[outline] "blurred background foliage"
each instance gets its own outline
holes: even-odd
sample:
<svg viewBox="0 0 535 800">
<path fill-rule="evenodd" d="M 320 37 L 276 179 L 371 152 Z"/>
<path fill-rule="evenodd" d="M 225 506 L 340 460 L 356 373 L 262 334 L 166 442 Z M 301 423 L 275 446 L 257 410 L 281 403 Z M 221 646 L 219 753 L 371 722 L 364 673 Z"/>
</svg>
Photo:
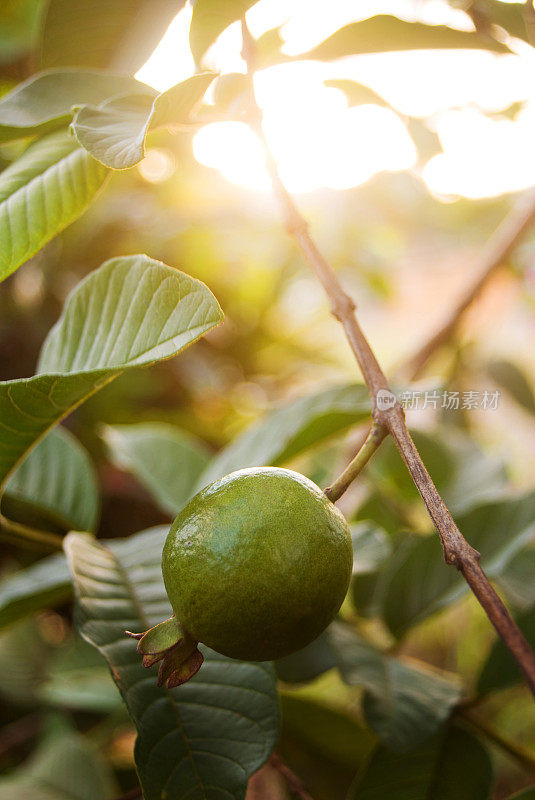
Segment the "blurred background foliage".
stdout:
<svg viewBox="0 0 535 800">
<path fill-rule="evenodd" d="M 151 138 L 146 160 L 139 167 L 115 176 L 89 211 L 3 283 L 0 293 L 0 351 L 2 380 L 32 375 L 42 340 L 58 316 L 69 291 L 92 269 L 113 256 L 144 252 L 205 282 L 220 302 L 227 320 L 177 359 L 124 375 L 86 402 L 64 423 L 86 448 L 96 468 L 101 507 L 99 537 L 116 539 L 170 519 L 170 508 L 109 445 L 112 427 L 151 422 L 172 424 L 193 437 L 193 450 L 214 454 L 273 408 L 327 388 L 360 380 L 339 325 L 330 316 L 322 293 L 281 224 L 270 194 L 232 186 L 217 170 L 200 166 L 192 155 L 193 134 L 157 132 Z M 393 447 L 387 442 L 340 504 L 356 532 L 356 576 L 342 615 L 380 647 L 462 676 L 469 699 L 483 680 L 483 691 L 466 729 L 486 731 L 494 768 L 494 800 L 531 785 L 535 760 L 535 713 L 519 677 L 479 676 L 495 637 L 479 605 L 455 584 L 455 572 L 437 590 L 445 570 L 438 545 L 428 554 L 428 571 L 417 575 L 419 608 L 400 608 L 400 597 L 408 598 L 415 585 L 407 560 L 422 564 L 413 544 L 427 546 L 429 526 L 418 498 Z M 433 196 L 416 170 L 378 173 L 362 185 L 341 191 L 322 189 L 299 196 L 299 204 L 357 306 L 361 323 L 388 375 L 433 332 L 472 277 L 474 259 L 512 205 L 513 196 L 453 200 Z M 535 234 L 527 235 L 463 319 L 459 334 L 432 359 L 418 385 L 422 390 L 501 391 L 498 409 L 448 412 L 440 409 L 407 412 L 429 471 L 474 540 L 478 531 L 477 505 L 533 488 L 535 441 L 535 271 Z M 22 797 L 27 782 L 48 784 L 56 747 L 65 767 L 58 797 L 110 798 L 136 786 L 132 750 L 135 733 L 100 655 L 73 632 L 68 589 L 57 595 L 58 606 L 7 628 L 0 636 L 0 769 L 8 774 L 29 759 L 25 778 L 13 777 L 0 787 L 0 798 Z M 307 785 L 315 800 L 343 798 L 378 740 L 363 723 L 358 690 L 341 681 L 328 648 L 320 645 L 303 663 L 280 663 L 283 726 L 279 752 Z M 500 588 L 531 626 L 534 600 L 530 522 L 519 525 L 495 506 L 496 541 L 485 540 Z M 40 10 L 38 2 L 6 0 L 0 10 L 0 76 L 4 93 L 32 71 Z M 325 486 L 341 471 L 359 441 L 361 429 L 332 428 L 337 432 L 285 462 Z M 3 542 L 0 567 L 5 577 L 37 560 L 41 554 Z M 269 798 L 286 797 L 288 791 L 275 769 L 263 775 Z M 409 129 L 426 160 L 437 144 L 414 125 Z M 506 558 L 501 550 L 510 520 L 519 536 L 517 549 Z M 1 164 L 7 165 L 23 147 L 19 142 L 0 147 Z M 85 795 L 76 789 L 82 767 L 97 777 Z M 29 510 L 12 508 L 12 516 L 27 522 Z M 497 2 L 472 4 L 482 10 L 508 6 Z"/>
</svg>

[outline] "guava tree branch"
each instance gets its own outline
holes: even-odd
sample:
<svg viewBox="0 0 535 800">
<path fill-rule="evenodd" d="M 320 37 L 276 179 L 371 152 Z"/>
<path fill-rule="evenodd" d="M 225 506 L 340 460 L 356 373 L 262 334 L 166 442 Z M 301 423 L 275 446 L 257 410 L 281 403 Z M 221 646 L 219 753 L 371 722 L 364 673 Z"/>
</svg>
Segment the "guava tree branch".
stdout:
<svg viewBox="0 0 535 800">
<path fill-rule="evenodd" d="M 281 180 L 277 165 L 263 130 L 262 113 L 254 95 L 255 44 L 243 16 L 242 20 L 243 54 L 250 78 L 250 124 L 262 143 L 266 158 L 266 164 L 275 194 L 279 202 L 288 231 L 294 238 L 307 262 L 322 284 L 330 302 L 332 314 L 340 321 L 370 393 L 373 405 L 373 417 L 377 430 L 383 429 L 392 435 L 440 537 L 446 563 L 456 567 L 460 571 L 500 636 L 518 663 L 531 690 L 535 696 L 535 656 L 528 643 L 479 565 L 480 554 L 464 539 L 439 494 L 416 448 L 406 425 L 404 411 L 389 387 L 388 382 L 355 316 L 355 303 L 345 292 L 336 274 L 311 237 L 307 223 Z"/>
<path fill-rule="evenodd" d="M 400 369 L 401 374 L 411 380 L 418 377 L 431 356 L 450 339 L 457 329 L 463 315 L 486 285 L 495 272 L 504 262 L 535 220 L 535 191 L 531 190 L 522 194 L 509 213 L 489 239 L 477 258 L 474 268 L 477 277 L 461 298 L 440 327 L 436 331 L 412 356 Z"/>
</svg>

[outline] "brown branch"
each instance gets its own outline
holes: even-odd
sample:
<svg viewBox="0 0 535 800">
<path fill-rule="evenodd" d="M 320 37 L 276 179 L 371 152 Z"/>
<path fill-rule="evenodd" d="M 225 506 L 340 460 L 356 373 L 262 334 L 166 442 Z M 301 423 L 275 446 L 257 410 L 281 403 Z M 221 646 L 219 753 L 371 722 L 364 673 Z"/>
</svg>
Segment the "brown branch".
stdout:
<svg viewBox="0 0 535 800">
<path fill-rule="evenodd" d="M 355 304 L 345 292 L 336 274 L 317 247 L 309 232 L 308 226 L 283 183 L 262 127 L 262 114 L 254 94 L 254 55 L 255 43 L 242 17 L 243 53 L 251 80 L 250 102 L 251 106 L 251 126 L 258 136 L 265 151 L 267 168 L 289 232 L 293 235 L 306 260 L 321 282 L 330 301 L 332 313 L 342 325 L 372 398 L 374 421 L 384 427 L 392 436 L 405 462 L 439 534 L 446 563 L 459 569 L 497 631 L 518 663 L 531 690 L 535 695 L 535 656 L 525 638 L 491 585 L 479 564 L 479 553 L 467 543 L 454 522 L 423 463 L 407 428 L 403 409 L 391 391 L 385 376 L 355 317 Z"/>
<path fill-rule="evenodd" d="M 525 769 L 531 774 L 535 774 L 535 759 L 530 751 L 525 748 L 521 745 L 506 738 L 498 731 L 479 718 L 471 714 L 464 710 L 461 710 L 456 713 L 463 721 L 474 728 L 512 757 Z"/>
<path fill-rule="evenodd" d="M 273 753 L 270 757 L 270 763 L 284 778 L 291 792 L 302 800 L 313 800 L 313 799 L 306 789 L 300 778 L 287 766 L 278 754 Z"/>
<path fill-rule="evenodd" d="M 432 355 L 454 335 L 464 314 L 487 284 L 496 271 L 505 261 L 535 220 L 535 191 L 531 190 L 522 195 L 488 241 L 476 260 L 474 271 L 478 276 L 464 294 L 443 323 L 436 331 L 399 370 L 400 374 L 409 380 L 413 380 L 419 376 Z"/>
</svg>

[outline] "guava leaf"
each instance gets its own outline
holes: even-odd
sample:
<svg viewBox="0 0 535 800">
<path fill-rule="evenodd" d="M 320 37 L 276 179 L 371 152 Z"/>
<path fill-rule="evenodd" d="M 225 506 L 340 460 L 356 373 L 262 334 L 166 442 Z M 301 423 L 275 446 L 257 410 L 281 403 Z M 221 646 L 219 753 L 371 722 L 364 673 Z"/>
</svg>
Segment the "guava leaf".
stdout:
<svg viewBox="0 0 535 800">
<path fill-rule="evenodd" d="M 299 55 L 299 59 L 331 60 L 357 54 L 396 51 L 438 49 L 481 49 L 501 53 L 510 52 L 506 46 L 489 36 L 477 32 L 457 30 L 443 25 L 429 25 L 419 22 L 409 22 L 390 15 L 376 15 L 362 21 L 351 23 L 341 28 L 308 52 Z"/>
<path fill-rule="evenodd" d="M 369 417 L 371 408 L 368 392 L 363 385 L 342 385 L 300 398 L 273 411 L 247 429 L 217 455 L 202 475 L 197 484 L 197 490 L 234 470 L 254 466 L 274 466 L 281 465 L 312 445 Z"/>
<path fill-rule="evenodd" d="M 114 463 L 119 467 L 130 471 L 149 491 L 163 510 L 175 516 L 191 497 L 200 474 L 205 469 L 211 458 L 209 451 L 202 441 L 172 425 L 156 422 L 128 425 L 106 426 L 103 430 L 103 435 Z"/>
<path fill-rule="evenodd" d="M 217 301 L 205 285 L 179 271 L 141 255 L 116 258 L 106 262 L 78 285 L 68 299 L 60 318 L 50 332 L 41 350 L 37 376 L 0 383 L 0 428 L 4 431 L 0 443 L 0 479 L 3 483 L 23 457 L 43 436 L 48 430 L 84 400 L 123 371 L 138 366 L 149 365 L 175 355 L 221 321 L 222 313 Z"/>
<path fill-rule="evenodd" d="M 113 795 L 113 781 L 111 773 L 106 763 L 98 754 L 95 748 L 82 736 L 72 729 L 61 733 L 48 735 L 31 758 L 9 776 L 0 779 L 0 800 L 12 800 L 16 797 L 22 800 L 102 800 Z"/>
<path fill-rule="evenodd" d="M 36 134 L 41 134 L 51 128 L 60 126 L 72 118 L 73 107 L 85 104 L 99 104 L 112 97 L 127 94 L 158 94 L 152 88 L 130 77 L 83 69 L 47 70 L 29 78 L 0 99 L 0 142 Z"/>
<path fill-rule="evenodd" d="M 204 648 L 205 661 L 199 673 L 185 685 L 169 690 L 156 687 L 156 668 L 144 669 L 136 652 L 136 642 L 125 637 L 124 630 L 143 631 L 170 616 L 170 610 L 161 575 L 161 552 L 168 528 L 156 528 L 104 547 L 88 534 L 69 533 L 65 546 L 75 585 L 78 623 L 80 633 L 104 655 L 138 730 L 135 754 L 137 767 L 146 800 L 180 800 L 194 796 L 244 798 L 248 777 L 268 759 L 278 737 L 278 707 L 273 670 L 269 664 L 244 663 L 228 659 Z"/>
<path fill-rule="evenodd" d="M 380 604 L 384 620 L 394 635 L 399 636 L 410 627 L 463 596 L 468 589 L 462 577 L 444 563 L 441 545 L 436 533 L 428 536 L 407 538 L 385 567 Z M 517 498 L 483 504 L 456 519 L 459 528 L 469 543 L 482 553 L 481 564 L 489 578 L 497 579 L 510 561 L 525 545 L 530 540 L 535 524 L 535 492 Z"/>
<path fill-rule="evenodd" d="M 390 750 L 401 753 L 407 752 L 434 736 L 460 698 L 461 690 L 459 683 L 442 674 L 410 661 L 386 655 L 345 625 L 335 624 L 329 628 L 329 637 L 342 678 L 349 685 L 362 686 L 365 690 L 362 701 L 362 706 L 366 721 L 383 742 Z"/>
<path fill-rule="evenodd" d="M 42 516 L 44 521 L 49 521 L 67 530 L 72 529 L 94 532 L 98 521 L 99 509 L 99 492 L 95 470 L 87 452 L 72 434 L 64 428 L 56 428 L 47 435 L 18 467 L 7 482 L 2 502 L 6 515 L 12 519 L 5 506 L 13 501 L 37 515 Z"/>
<path fill-rule="evenodd" d="M 328 635 L 325 630 L 320 636 L 304 648 L 275 662 L 275 667 L 278 678 L 287 683 L 303 683 L 312 680 L 319 675 L 334 667 L 336 663 Z"/>
<path fill-rule="evenodd" d="M 332 704 L 332 706 L 321 700 L 292 691 L 281 693 L 281 707 L 283 723 L 283 737 L 288 734 L 292 740 L 296 739 L 306 747 L 307 751 L 315 752 L 339 765 L 344 765 L 355 771 L 367 758 L 376 743 L 376 737 L 357 720 L 354 714 L 350 714 Z"/>
<path fill-rule="evenodd" d="M 113 169 L 129 169 L 142 160 L 145 154 L 145 139 L 150 128 L 191 124 L 191 115 L 202 99 L 208 87 L 215 77 L 215 73 L 206 72 L 191 77 L 154 98 L 152 94 L 129 94 L 109 99 L 98 106 L 84 104 L 75 114 L 71 128 L 77 140 L 93 157 L 106 166 Z"/>
<path fill-rule="evenodd" d="M 394 796 L 399 800 L 485 800 L 489 797 L 492 783 L 492 764 L 488 753 L 479 740 L 463 729 L 452 727 L 442 736 L 438 736 L 421 747 L 405 754 L 394 753 L 380 745 L 374 752 L 364 772 L 357 780 L 348 795 L 348 800 L 390 800 Z"/>
<path fill-rule="evenodd" d="M 198 0 L 194 3 L 190 29 L 189 39 L 191 51 L 198 64 L 206 51 L 226 28 L 241 17 L 257 0 Z"/>
<path fill-rule="evenodd" d="M 503 689 L 523 681 L 523 676 L 518 666 L 501 640 L 497 640 L 494 644 L 484 665 L 480 675 L 477 688 L 479 693 L 485 694 L 489 692 Z M 531 646 L 535 648 L 535 608 L 532 609 L 518 616 L 516 622 Z"/>
<path fill-rule="evenodd" d="M 185 4 L 184 0 L 79 0 L 49 0 L 42 30 L 41 61 L 43 67 L 78 66 L 115 69 L 125 73 L 134 73 L 147 61 L 171 22 Z"/>
<path fill-rule="evenodd" d="M 34 143 L 12 164 L 0 174 L 0 281 L 3 280 L 84 212 L 104 183 L 109 173 L 107 169 L 96 161 L 65 132 L 56 132 Z"/>
<path fill-rule="evenodd" d="M 64 555 L 60 553 L 46 557 L 31 566 L 3 578 L 0 582 L 0 629 L 12 624 L 26 616 L 47 607 L 52 607 L 70 597 L 72 590 L 72 584 L 70 575 Z"/>
</svg>

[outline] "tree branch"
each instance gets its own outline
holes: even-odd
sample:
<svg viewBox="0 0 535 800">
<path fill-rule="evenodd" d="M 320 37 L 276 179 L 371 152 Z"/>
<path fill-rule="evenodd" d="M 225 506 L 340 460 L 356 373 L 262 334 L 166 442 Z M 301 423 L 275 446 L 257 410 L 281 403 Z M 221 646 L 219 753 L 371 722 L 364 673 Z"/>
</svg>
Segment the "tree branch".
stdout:
<svg viewBox="0 0 535 800">
<path fill-rule="evenodd" d="M 478 276 L 464 294 L 443 323 L 436 331 L 399 370 L 400 374 L 410 380 L 417 378 L 432 355 L 451 338 L 456 331 L 463 315 L 483 289 L 497 270 L 504 262 L 535 220 L 535 191 L 531 190 L 522 195 L 488 241 L 476 260 L 474 271 Z"/>
<path fill-rule="evenodd" d="M 300 778 L 287 766 L 278 754 L 272 753 L 270 757 L 270 763 L 284 778 L 291 792 L 302 800 L 313 800 L 313 799 L 306 789 Z"/>
<path fill-rule="evenodd" d="M 385 376 L 355 317 L 355 304 L 345 292 L 336 274 L 316 245 L 309 232 L 308 226 L 283 183 L 262 127 L 262 113 L 254 95 L 255 42 L 249 31 L 244 17 L 242 17 L 243 53 L 250 78 L 250 125 L 257 134 L 265 152 L 267 169 L 288 230 L 293 236 L 307 262 L 322 284 L 331 304 L 331 312 L 342 324 L 348 341 L 358 363 L 372 399 L 374 420 L 391 434 L 405 462 L 439 534 L 446 563 L 459 569 L 497 631 L 518 663 L 531 690 L 535 696 L 535 656 L 525 638 L 491 585 L 479 564 L 479 553 L 466 542 L 453 520 L 424 465 L 407 428 L 403 409 L 391 391 Z"/>
<path fill-rule="evenodd" d="M 342 496 L 349 486 L 361 471 L 378 448 L 383 440 L 388 434 L 388 430 L 379 423 L 374 423 L 362 445 L 353 459 L 342 473 L 331 486 L 326 488 L 324 492 L 329 499 L 334 503 Z"/>
</svg>

